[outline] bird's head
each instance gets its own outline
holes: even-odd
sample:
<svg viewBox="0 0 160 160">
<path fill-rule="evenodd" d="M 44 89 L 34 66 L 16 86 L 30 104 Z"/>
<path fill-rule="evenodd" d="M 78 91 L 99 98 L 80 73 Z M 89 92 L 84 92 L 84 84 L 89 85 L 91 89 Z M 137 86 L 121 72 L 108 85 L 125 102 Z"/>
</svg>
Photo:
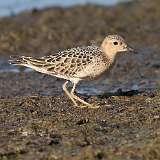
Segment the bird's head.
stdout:
<svg viewBox="0 0 160 160">
<path fill-rule="evenodd" d="M 121 36 L 117 35 L 108 35 L 103 41 L 101 45 L 101 48 L 103 51 L 104 52 L 109 56 L 115 56 L 117 53 L 122 52 L 133 52 L 134 50 L 128 46 L 124 39 Z"/>
</svg>

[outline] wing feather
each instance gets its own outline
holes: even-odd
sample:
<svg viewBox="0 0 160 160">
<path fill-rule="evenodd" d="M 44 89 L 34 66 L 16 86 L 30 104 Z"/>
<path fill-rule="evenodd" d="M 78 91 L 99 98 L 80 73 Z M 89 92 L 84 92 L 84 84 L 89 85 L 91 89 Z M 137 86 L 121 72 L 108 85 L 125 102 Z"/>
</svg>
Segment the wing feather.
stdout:
<svg viewBox="0 0 160 160">
<path fill-rule="evenodd" d="M 23 65 L 34 69 L 38 71 L 42 71 L 43 73 L 56 75 L 57 74 L 68 76 L 73 76 L 78 72 L 81 70 L 83 70 L 88 64 L 93 62 L 93 57 L 96 55 L 97 56 L 101 55 L 99 47 L 95 46 L 90 46 L 86 47 L 79 47 L 66 50 L 57 53 L 53 55 L 40 57 L 38 58 L 22 56 L 18 58 L 15 58 L 10 61 L 11 62 L 15 64 L 17 65 Z M 16 60 L 18 63 L 16 64 Z"/>
</svg>

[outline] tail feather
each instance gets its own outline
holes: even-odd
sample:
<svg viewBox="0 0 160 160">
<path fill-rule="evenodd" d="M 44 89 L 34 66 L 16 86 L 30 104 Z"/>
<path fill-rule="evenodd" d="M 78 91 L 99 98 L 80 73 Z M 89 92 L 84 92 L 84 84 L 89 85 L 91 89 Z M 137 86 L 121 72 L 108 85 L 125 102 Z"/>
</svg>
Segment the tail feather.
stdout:
<svg viewBox="0 0 160 160">
<path fill-rule="evenodd" d="M 23 65 L 27 64 L 27 62 L 24 57 L 25 56 L 10 56 L 11 59 L 9 61 L 10 64 L 15 65 Z"/>
<path fill-rule="evenodd" d="M 45 58 L 41 57 L 43 58 L 36 58 L 24 56 L 12 56 L 10 57 L 11 59 L 10 58 L 9 63 L 15 65 L 28 67 L 33 69 L 39 72 L 43 73 L 47 73 L 47 69 L 49 69 L 46 67 L 53 66 L 53 64 L 48 64 L 45 60 Z"/>
<path fill-rule="evenodd" d="M 45 59 L 40 58 L 36 58 L 24 56 L 12 56 L 10 57 L 11 59 L 9 61 L 10 64 L 17 65 L 27 66 L 32 68 L 33 66 L 36 67 L 41 67 L 46 64 Z"/>
</svg>

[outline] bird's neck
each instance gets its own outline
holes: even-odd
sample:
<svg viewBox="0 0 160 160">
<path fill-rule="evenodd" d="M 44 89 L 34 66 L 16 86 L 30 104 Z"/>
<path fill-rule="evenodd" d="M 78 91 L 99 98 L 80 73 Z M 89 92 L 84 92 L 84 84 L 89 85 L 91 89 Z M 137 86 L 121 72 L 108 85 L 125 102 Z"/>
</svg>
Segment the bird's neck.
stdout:
<svg viewBox="0 0 160 160">
<path fill-rule="evenodd" d="M 100 47 L 103 52 L 108 59 L 112 62 L 113 62 L 116 56 L 117 52 L 113 50 L 107 49 L 102 46 Z"/>
</svg>

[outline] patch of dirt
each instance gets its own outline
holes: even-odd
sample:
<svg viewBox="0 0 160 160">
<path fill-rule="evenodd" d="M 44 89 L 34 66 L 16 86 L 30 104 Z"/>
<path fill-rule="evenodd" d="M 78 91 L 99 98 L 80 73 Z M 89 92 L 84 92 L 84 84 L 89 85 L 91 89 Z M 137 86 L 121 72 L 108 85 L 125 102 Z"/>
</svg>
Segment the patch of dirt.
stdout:
<svg viewBox="0 0 160 160">
<path fill-rule="evenodd" d="M 97 101 L 101 107 L 98 109 L 82 109 L 74 107 L 70 101 L 65 97 L 61 96 L 49 97 L 33 96 L 35 97 L 17 97 L 9 99 L 0 99 L 0 142 L 0 156 L 7 159 L 85 159 L 127 159 L 153 159 L 159 159 L 160 157 L 159 151 L 160 147 L 160 130 L 159 126 L 160 118 L 160 97 L 159 93 L 155 91 L 156 92 L 144 93 L 129 97 L 125 96 L 113 96 L 109 98 L 98 99 Z"/>
</svg>

